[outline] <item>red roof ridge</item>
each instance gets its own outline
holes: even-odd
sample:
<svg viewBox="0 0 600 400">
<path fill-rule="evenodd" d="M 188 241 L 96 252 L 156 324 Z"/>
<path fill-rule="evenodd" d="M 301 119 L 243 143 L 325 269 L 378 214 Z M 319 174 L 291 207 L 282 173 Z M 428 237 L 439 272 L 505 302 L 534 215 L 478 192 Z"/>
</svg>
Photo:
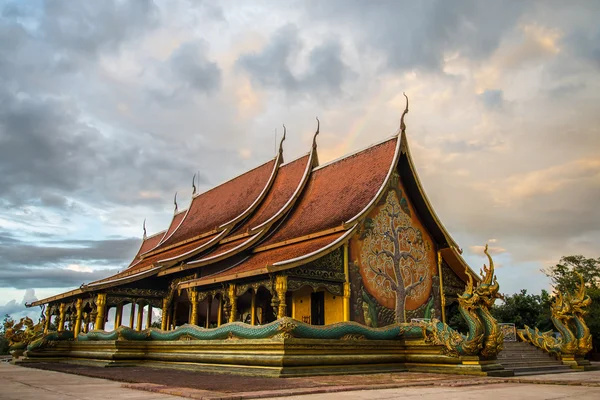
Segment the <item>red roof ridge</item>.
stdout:
<svg viewBox="0 0 600 400">
<path fill-rule="evenodd" d="M 209 247 L 209 246 L 222 239 L 222 237 L 226 235 L 229 230 L 225 229 L 216 235 L 216 236 L 205 243 L 200 245 L 200 246 L 182 254 L 169 258 L 157 261 L 157 264 L 162 265 L 166 263 L 170 263 L 174 261 L 177 261 L 185 257 L 196 255 L 199 252 Z"/>
<path fill-rule="evenodd" d="M 161 234 L 165 235 L 167 231 L 166 229 L 164 230 L 156 233 L 149 236 L 145 236 L 143 237 L 137 252 L 133 259 L 127 268 L 130 268 L 137 264 L 142 260 L 141 256 L 145 253 L 151 250 L 151 249 L 143 253 L 141 253 L 141 251 L 145 243 L 149 240 Z"/>
<path fill-rule="evenodd" d="M 300 237 L 289 239 L 271 244 L 257 247 L 252 250 L 253 253 L 257 253 L 273 249 L 290 245 L 297 243 L 314 239 L 320 237 L 325 236 L 342 231 L 346 231 L 349 228 L 341 224 L 340 226 L 333 228 L 328 229 L 310 234 Z"/>
<path fill-rule="evenodd" d="M 373 143 L 369 145 L 359 149 L 351 153 L 344 155 L 320 165 L 316 166 L 312 169 L 312 172 L 319 170 L 346 159 L 356 155 L 373 147 L 377 146 L 394 139 L 398 138 L 398 134 L 395 134 L 378 142 Z"/>
<path fill-rule="evenodd" d="M 384 193 L 385 189 L 388 185 L 391 176 L 394 170 L 396 170 L 398 164 L 402 143 L 406 141 L 404 132 L 400 138 L 396 134 L 391 138 L 380 143 L 379 144 L 386 142 L 395 138 L 397 139 L 397 141 L 394 155 L 390 164 L 389 170 L 380 187 L 378 191 L 368 204 L 356 215 L 347 221 L 346 220 L 345 225 L 353 224 L 359 219 L 366 215 L 377 203 L 380 199 L 380 198 Z M 372 145 L 371 147 L 376 146 Z"/>
<path fill-rule="evenodd" d="M 196 194 L 192 196 L 192 200 L 205 194 L 217 189 L 218 188 L 240 177 L 258 169 L 269 163 L 273 161 L 277 161 L 279 159 L 279 155 L 275 157 L 268 160 L 253 168 L 231 178 L 223 182 L 218 185 L 214 186 L 207 190 L 203 192 L 199 192 Z"/>
<path fill-rule="evenodd" d="M 315 260 L 333 251 L 346 242 L 354 232 L 356 227 L 359 224 L 354 224 L 351 228 L 337 239 L 328 245 L 322 248 L 312 252 L 295 258 L 273 263 L 271 266 L 267 266 L 268 272 L 275 272 L 291 268 L 300 264 L 304 264 Z"/>
<path fill-rule="evenodd" d="M 250 229 L 250 232 L 254 232 L 266 226 L 268 228 L 273 224 L 292 207 L 297 199 L 301 194 L 308 181 L 308 179 L 312 170 L 312 164 L 314 160 L 314 156 L 316 153 L 316 149 L 314 146 L 308 154 L 309 158 L 305 170 L 299 183 L 292 195 L 288 200 L 272 217 L 260 224 Z M 304 156 L 297 158 L 295 161 L 299 160 L 306 156 L 305 154 Z"/>
<path fill-rule="evenodd" d="M 273 182 L 282 157 L 281 153 L 274 158 L 256 167 L 234 177 L 204 192 L 198 194 L 192 197 L 190 204 L 185 214 L 176 229 L 166 238 L 164 238 L 161 244 L 169 240 L 185 222 L 189 212 L 192 208 L 192 204 L 194 200 L 232 181 L 250 173 L 273 162 L 274 166 L 265 186 L 251 205 L 239 215 L 232 220 L 215 228 L 211 232 L 206 232 L 200 235 L 173 243 L 161 250 L 166 250 L 188 243 L 196 238 L 202 237 L 212 232 L 218 232 L 223 229 L 245 217 L 250 212 L 258 205 Z"/>
<path fill-rule="evenodd" d="M 238 222 L 242 219 L 246 217 L 250 213 L 260 204 L 268 192 L 272 185 L 274 181 L 281 163 L 283 159 L 283 154 L 279 152 L 275 159 L 274 166 L 270 176 L 267 181 L 265 186 L 251 205 L 239 215 L 228 222 L 220 225 L 219 229 L 232 225 Z"/>
</svg>

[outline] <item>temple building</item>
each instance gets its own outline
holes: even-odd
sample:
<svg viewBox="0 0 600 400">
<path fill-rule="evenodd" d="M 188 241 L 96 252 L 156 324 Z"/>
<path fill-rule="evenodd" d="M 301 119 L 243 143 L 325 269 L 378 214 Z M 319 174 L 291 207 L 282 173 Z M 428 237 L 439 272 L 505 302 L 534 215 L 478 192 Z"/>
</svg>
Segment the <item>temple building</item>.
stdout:
<svg viewBox="0 0 600 400">
<path fill-rule="evenodd" d="M 297 159 L 285 163 L 283 155 L 284 134 L 276 157 L 204 193 L 194 194 L 187 210 L 175 210 L 170 224 L 164 231 L 148 236 L 145 232 L 138 252 L 127 268 L 113 276 L 83 285 L 76 289 L 34 302 L 28 306 L 45 305 L 47 331 L 52 320 L 60 331 L 71 330 L 77 336 L 93 329 L 104 330 L 110 308 L 114 308 L 114 327 L 124 325 L 139 330 L 155 323 L 153 309 L 162 309 L 161 328 L 167 331 L 187 323 L 211 329 L 236 320 L 252 325 L 263 325 L 286 316 L 313 325 L 353 321 L 373 328 L 415 320 L 436 318 L 445 322 L 447 314 L 465 288 L 469 273 L 477 280 L 461 256 L 461 251 L 439 220 L 427 198 L 417 175 L 402 122 L 398 133 L 365 149 L 321 165 L 317 153 L 317 130 L 309 152 Z M 122 307 L 131 303 L 131 313 L 124 316 Z"/>
</svg>

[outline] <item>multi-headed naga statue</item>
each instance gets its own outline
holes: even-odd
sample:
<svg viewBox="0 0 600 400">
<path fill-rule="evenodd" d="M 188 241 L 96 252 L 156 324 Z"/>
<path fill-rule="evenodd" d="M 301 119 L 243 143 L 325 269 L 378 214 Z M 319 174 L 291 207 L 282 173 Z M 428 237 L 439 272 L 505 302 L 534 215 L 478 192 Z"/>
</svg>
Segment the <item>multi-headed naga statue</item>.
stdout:
<svg viewBox="0 0 600 400">
<path fill-rule="evenodd" d="M 537 327 L 533 329 L 526 325 L 524 329 L 518 331 L 518 335 L 523 341 L 531 343 L 549 353 L 559 357 L 572 356 L 583 356 L 592 349 L 592 338 L 590 331 L 585 322 L 584 316 L 587 312 L 586 308 L 591 304 L 591 299 L 586 293 L 583 278 L 579 273 L 575 272 L 580 281 L 579 286 L 573 293 L 565 293 L 557 292 L 556 296 L 551 305 L 551 319 L 554 325 L 560 334 L 560 337 L 554 337 L 551 331 L 540 333 Z"/>
</svg>

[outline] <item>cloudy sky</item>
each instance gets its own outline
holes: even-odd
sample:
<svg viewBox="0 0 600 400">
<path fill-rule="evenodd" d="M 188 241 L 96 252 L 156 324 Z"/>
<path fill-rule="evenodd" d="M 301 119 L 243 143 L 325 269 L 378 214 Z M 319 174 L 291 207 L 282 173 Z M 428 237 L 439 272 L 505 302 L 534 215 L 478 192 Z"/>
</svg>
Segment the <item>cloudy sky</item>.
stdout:
<svg viewBox="0 0 600 400">
<path fill-rule="evenodd" d="M 600 30 L 598 1 L 333 1 L 41 1 L 0 1 L 0 312 L 21 316 L 23 301 L 49 296 L 123 269 L 137 250 L 145 217 L 149 234 L 164 229 L 172 216 L 174 192 L 182 209 L 190 202 L 192 175 L 199 170 L 200 190 L 205 190 L 273 157 L 282 122 L 289 128 L 284 153 L 288 161 L 308 151 L 318 115 L 320 119 L 319 156 L 323 163 L 395 134 L 407 92 L 411 101 L 407 124 L 412 153 L 425 188 L 442 221 L 464 249 L 466 258 L 476 270 L 483 264 L 482 245 L 488 241 L 492 247 L 502 292 L 512 293 L 524 288 L 537 292 L 550 284 L 539 270 L 570 254 L 600 256 Z"/>
</svg>

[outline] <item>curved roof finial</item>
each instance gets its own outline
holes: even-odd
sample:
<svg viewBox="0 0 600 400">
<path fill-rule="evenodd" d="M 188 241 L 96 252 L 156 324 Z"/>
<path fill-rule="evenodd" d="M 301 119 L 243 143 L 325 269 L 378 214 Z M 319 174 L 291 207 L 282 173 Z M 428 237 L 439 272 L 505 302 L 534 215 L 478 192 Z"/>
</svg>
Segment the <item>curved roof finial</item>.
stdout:
<svg viewBox="0 0 600 400">
<path fill-rule="evenodd" d="M 193 192 L 192 195 L 195 195 L 197 190 L 195 183 L 196 174 L 194 174 L 192 184 L 193 188 Z"/>
<path fill-rule="evenodd" d="M 403 91 L 403 94 L 406 99 L 406 105 L 405 109 L 402 114 L 400 124 L 400 130 L 403 134 L 405 132 L 406 128 L 406 126 L 404 122 L 404 118 L 406 114 L 407 114 L 409 110 L 408 105 L 409 107 L 409 100 L 406 94 Z"/>
<path fill-rule="evenodd" d="M 313 149 L 316 149 L 317 146 L 316 142 L 316 138 L 320 131 L 320 122 L 318 117 L 316 117 L 317 125 L 317 129 L 314 135 L 313 140 Z"/>
<path fill-rule="evenodd" d="M 287 132 L 285 124 L 283 124 L 283 136 L 280 142 L 279 149 L 279 156 L 282 157 L 283 153 L 283 142 L 285 141 L 286 137 L 286 132 Z"/>
<path fill-rule="evenodd" d="M 145 217 L 143 224 L 143 239 L 145 240 L 147 238 L 146 223 L 146 219 Z"/>
<path fill-rule="evenodd" d="M 177 192 L 175 192 L 174 201 L 174 211 L 176 214 L 178 210 L 177 197 Z"/>
</svg>

